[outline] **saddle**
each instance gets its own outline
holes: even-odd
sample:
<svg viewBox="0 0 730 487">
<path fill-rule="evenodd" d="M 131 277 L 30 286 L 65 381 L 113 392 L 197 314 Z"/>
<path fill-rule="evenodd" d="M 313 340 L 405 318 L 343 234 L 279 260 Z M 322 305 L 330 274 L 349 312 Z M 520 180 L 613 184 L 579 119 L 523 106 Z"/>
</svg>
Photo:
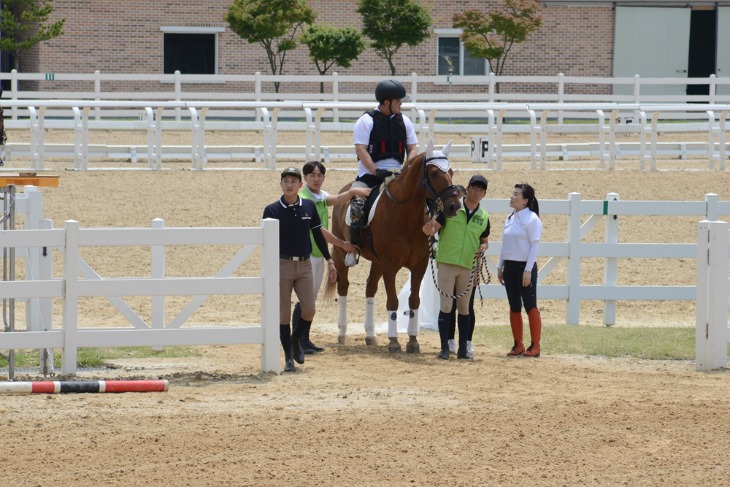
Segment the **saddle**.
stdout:
<svg viewBox="0 0 730 487">
<path fill-rule="evenodd" d="M 389 176 L 378 186 L 371 188 L 371 193 L 365 201 L 363 207 L 363 216 L 365 219 L 361 228 L 364 230 L 369 227 L 369 223 L 374 215 L 375 209 L 379 198 L 387 185 L 397 177 L 398 173 L 394 173 L 393 175 Z M 345 222 L 348 227 L 351 225 L 350 214 L 350 205 L 348 204 L 346 213 Z"/>
</svg>

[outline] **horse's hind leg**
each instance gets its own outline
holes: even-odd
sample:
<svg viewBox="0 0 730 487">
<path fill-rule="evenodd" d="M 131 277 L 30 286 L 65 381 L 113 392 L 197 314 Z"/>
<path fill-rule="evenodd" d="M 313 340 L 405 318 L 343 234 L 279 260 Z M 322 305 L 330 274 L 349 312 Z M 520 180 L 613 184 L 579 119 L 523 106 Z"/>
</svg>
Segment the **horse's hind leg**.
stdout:
<svg viewBox="0 0 730 487">
<path fill-rule="evenodd" d="M 366 284 L 366 299 L 365 320 L 364 325 L 366 337 L 365 338 L 366 345 L 377 346 L 378 344 L 375 332 L 374 307 L 375 299 L 375 295 L 377 291 L 379 281 L 382 275 L 382 269 L 380 265 L 372 263 Z"/>
</svg>

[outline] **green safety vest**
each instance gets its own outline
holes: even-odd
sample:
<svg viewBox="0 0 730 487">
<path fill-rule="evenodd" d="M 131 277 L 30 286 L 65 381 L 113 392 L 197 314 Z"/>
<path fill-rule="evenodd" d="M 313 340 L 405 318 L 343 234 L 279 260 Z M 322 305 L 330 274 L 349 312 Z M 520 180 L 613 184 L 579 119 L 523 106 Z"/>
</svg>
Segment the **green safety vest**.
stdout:
<svg viewBox="0 0 730 487">
<path fill-rule="evenodd" d="M 439 241 L 436 251 L 436 262 L 457 265 L 468 269 L 472 268 L 474 256 L 480 245 L 480 237 L 487 227 L 490 215 L 484 209 L 478 208 L 467 223 L 466 209 L 462 207 L 454 217 L 448 218 L 439 233 Z"/>
<path fill-rule="evenodd" d="M 323 228 L 328 229 L 328 211 L 326 199 L 324 198 L 317 200 L 305 184 L 299 192 L 299 197 L 313 201 L 320 219 Z M 323 257 L 310 231 L 310 236 L 312 248 L 312 257 Z"/>
</svg>

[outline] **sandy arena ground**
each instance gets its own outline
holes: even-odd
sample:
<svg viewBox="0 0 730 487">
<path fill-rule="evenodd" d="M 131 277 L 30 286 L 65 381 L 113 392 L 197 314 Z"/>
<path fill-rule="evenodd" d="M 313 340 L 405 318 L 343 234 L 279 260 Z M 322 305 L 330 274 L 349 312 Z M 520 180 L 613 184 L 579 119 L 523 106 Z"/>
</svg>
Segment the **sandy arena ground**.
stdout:
<svg viewBox="0 0 730 487">
<path fill-rule="evenodd" d="M 730 384 L 726 372 L 696 373 L 692 362 L 554 355 L 547 349 L 539 360 L 504 358 L 509 343 L 477 343 L 475 361 L 437 360 L 437 333 L 421 333 L 421 355 L 388 354 L 385 347 L 365 347 L 362 326 L 366 265 L 351 271 L 350 334 L 347 346 L 336 346 L 336 303 L 322 304 L 315 319 L 313 341 L 326 345 L 326 351 L 310 358 L 293 374 L 260 374 L 260 351 L 254 346 L 202 347 L 200 358 L 115 360 L 116 370 L 79 373 L 80 378 L 168 378 L 172 385 L 167 393 L 0 396 L 0 417 L 6 450 L 2 474 L 9 486 L 71 485 L 76 486 L 422 485 L 599 486 L 634 485 L 724 485 L 730 473 L 727 451 L 730 446 Z M 279 197 L 278 174 L 261 170 L 191 172 L 189 163 L 167 164 L 165 171 L 64 171 L 74 163 L 49 161 L 47 166 L 61 176 L 59 188 L 43 189 L 45 213 L 58 228 L 67 218 L 80 221 L 82 227 L 147 227 L 153 218 L 164 218 L 166 226 L 258 226 L 264 206 Z M 639 172 L 630 161 L 612 172 L 593 169 L 531 172 L 524 161 L 496 173 L 464 161 L 455 161 L 457 183 L 465 184 L 472 172 L 484 172 L 490 182 L 489 198 L 507 198 L 515 181 L 534 184 L 539 199 L 566 199 L 569 192 L 581 192 L 584 199 L 603 199 L 608 192 L 618 192 L 622 200 L 702 200 L 706 193 L 717 193 L 722 201 L 730 199 L 730 173 L 706 170 Z M 697 218 L 624 218 L 619 227 L 621 242 L 694 242 Z M 618 326 L 694 326 L 694 304 L 684 302 L 618 303 Z M 695 261 L 634 260 L 619 265 L 619 283 L 691 285 L 695 277 Z M 105 276 L 149 276 L 149 252 L 141 249 L 89 250 L 85 257 L 95 270 Z M 231 255 L 231 249 L 169 249 L 169 275 L 213 275 Z M 256 299 L 212 299 L 193 318 L 194 323 L 256 323 L 260 312 Z M 124 326 L 124 321 L 108 303 L 90 300 L 82 304 L 81 325 Z M 506 323 L 507 302 L 489 301 L 477 311 L 479 327 Z M 565 320 L 565 302 L 541 301 L 546 333 Z M 338 163 L 327 173 L 326 190 L 335 191 L 353 177 L 352 164 Z M 557 217 L 545 216 L 545 241 L 564 241 L 566 224 Z M 581 326 L 600 325 L 601 302 L 581 305 Z M 582 282 L 595 284 L 603 279 L 603 263 L 586 260 Z M 493 240 L 499 238 L 505 213 L 493 215 Z M 127 300 L 145 318 L 150 304 L 142 299 Z M 187 298 L 170 299 L 168 317 L 187 302 Z M 600 224 L 587 239 L 603 240 L 603 228 Z M 375 308 L 384 315 L 382 287 Z M 241 270 L 242 276 L 255 267 L 255 259 Z"/>
</svg>

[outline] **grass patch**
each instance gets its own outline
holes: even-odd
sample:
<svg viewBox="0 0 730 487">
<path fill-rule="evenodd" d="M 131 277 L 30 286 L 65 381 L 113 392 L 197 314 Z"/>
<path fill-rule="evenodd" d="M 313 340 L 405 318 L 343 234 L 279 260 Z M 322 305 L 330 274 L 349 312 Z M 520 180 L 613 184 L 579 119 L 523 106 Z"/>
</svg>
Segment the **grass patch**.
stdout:
<svg viewBox="0 0 730 487">
<path fill-rule="evenodd" d="M 557 325 L 543 326 L 541 341 L 541 348 L 545 353 L 583 355 L 597 355 L 611 357 L 629 357 L 653 360 L 695 360 L 695 330 L 691 328 L 633 328 Z M 512 336 L 509 326 L 476 326 L 473 339 L 475 343 L 489 345 L 502 344 L 506 350 L 512 346 Z M 525 322 L 525 345 L 529 345 L 529 327 Z"/>
<path fill-rule="evenodd" d="M 161 352 L 154 351 L 149 347 L 90 348 L 79 348 L 78 353 L 77 367 L 82 368 L 97 368 L 106 366 L 108 361 L 118 359 L 129 359 L 191 357 L 201 356 L 200 350 L 195 347 L 187 347 L 177 346 L 175 347 L 167 347 Z M 15 352 L 15 367 L 37 367 L 39 363 L 39 352 L 24 350 Z M 61 368 L 61 353 L 54 353 L 54 367 Z M 0 367 L 8 367 L 8 362 L 4 357 L 0 357 Z M 8 351 L 3 351 L 4 355 Z"/>
</svg>

